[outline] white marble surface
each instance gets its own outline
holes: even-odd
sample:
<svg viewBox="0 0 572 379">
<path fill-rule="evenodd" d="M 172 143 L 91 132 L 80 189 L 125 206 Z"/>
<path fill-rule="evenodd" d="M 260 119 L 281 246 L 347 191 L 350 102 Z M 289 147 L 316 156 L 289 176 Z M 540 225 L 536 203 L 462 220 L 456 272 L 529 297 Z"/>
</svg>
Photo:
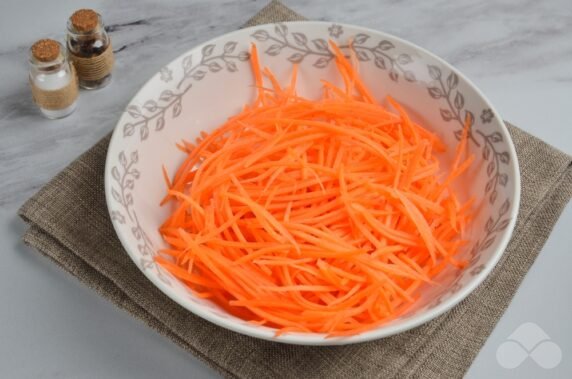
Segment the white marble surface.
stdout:
<svg viewBox="0 0 572 379">
<path fill-rule="evenodd" d="M 15 214 L 21 203 L 77 156 L 112 129 L 123 107 L 138 88 L 165 63 L 197 43 L 237 28 L 264 5 L 266 1 L 213 1 L 203 0 L 141 1 L 3 0 L 0 4 L 0 186 L 0 235 L 2 259 L 0 268 L 0 378 L 176 378 L 180 377 L 213 378 L 216 374 L 200 362 L 116 308 L 22 244 L 19 238 L 26 228 Z M 310 18 L 358 24 L 386 31 L 425 47 L 454 64 L 479 86 L 506 119 L 564 151 L 572 154 L 572 125 L 568 122 L 572 98 L 572 4 L 570 0 L 529 1 L 507 0 L 503 1 L 439 0 L 424 1 L 370 0 L 285 0 L 286 4 Z M 572 208 L 569 204 L 509 308 L 468 372 L 468 378 L 511 377 L 572 377 L 572 277 L 569 273 L 572 262 Z M 120 49 L 113 83 L 104 90 L 82 94 L 75 114 L 63 120 L 52 121 L 42 118 L 32 104 L 27 83 L 27 50 L 34 40 L 43 37 L 62 38 L 67 16 L 76 8 L 88 6 L 98 9 L 112 28 L 114 47 Z M 536 322 L 561 348 L 564 356 L 560 365 L 551 370 L 542 369 L 530 359 L 516 369 L 504 369 L 496 362 L 496 349 L 523 322 Z M 558 294 L 558 299 L 546 294 Z"/>
</svg>

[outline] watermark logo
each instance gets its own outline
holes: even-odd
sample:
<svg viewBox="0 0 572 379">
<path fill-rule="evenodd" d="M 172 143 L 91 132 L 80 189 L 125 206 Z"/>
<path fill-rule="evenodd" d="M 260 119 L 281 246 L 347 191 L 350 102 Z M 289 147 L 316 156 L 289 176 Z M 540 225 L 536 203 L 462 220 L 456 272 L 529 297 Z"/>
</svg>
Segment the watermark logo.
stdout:
<svg viewBox="0 0 572 379">
<path fill-rule="evenodd" d="M 545 369 L 551 369 L 556 367 L 560 364 L 562 357 L 562 352 L 559 346 L 554 342 L 550 338 L 536 323 L 528 322 L 521 325 L 508 337 L 506 341 L 499 346 L 496 353 L 497 362 L 503 367 L 509 369 L 513 369 L 519 366 L 530 357 L 537 365 Z"/>
</svg>

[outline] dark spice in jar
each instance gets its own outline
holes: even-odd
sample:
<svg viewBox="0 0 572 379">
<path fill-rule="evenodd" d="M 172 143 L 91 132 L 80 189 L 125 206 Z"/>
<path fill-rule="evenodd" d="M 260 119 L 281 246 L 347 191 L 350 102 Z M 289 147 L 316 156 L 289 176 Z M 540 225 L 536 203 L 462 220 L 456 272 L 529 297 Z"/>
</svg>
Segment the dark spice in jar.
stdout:
<svg viewBox="0 0 572 379">
<path fill-rule="evenodd" d="M 89 37 L 81 37 L 77 39 L 70 40 L 69 45 L 69 52 L 79 57 L 89 58 L 95 57 L 100 55 L 106 50 L 107 46 L 106 42 L 102 39 Z"/>
<path fill-rule="evenodd" d="M 94 89 L 103 87 L 109 83 L 111 79 L 111 73 L 113 65 L 113 54 L 110 39 L 105 30 L 100 15 L 91 9 L 80 9 L 71 16 L 68 22 L 68 27 L 67 46 L 70 58 L 77 70 L 80 86 L 87 89 Z"/>
</svg>

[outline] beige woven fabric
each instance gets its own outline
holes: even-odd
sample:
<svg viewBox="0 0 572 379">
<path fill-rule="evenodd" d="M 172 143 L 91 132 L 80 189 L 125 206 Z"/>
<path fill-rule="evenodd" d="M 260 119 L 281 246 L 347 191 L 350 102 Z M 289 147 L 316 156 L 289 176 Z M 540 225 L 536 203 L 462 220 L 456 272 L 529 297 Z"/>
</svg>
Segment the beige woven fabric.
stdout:
<svg viewBox="0 0 572 379">
<path fill-rule="evenodd" d="M 493 272 L 478 289 L 454 309 L 429 323 L 415 329 L 390 338 L 356 345 L 331 347 L 315 347 L 293 346 L 258 340 L 225 330 L 195 316 L 170 300 L 142 275 L 124 251 L 113 230 L 106 207 L 103 188 L 105 159 L 109 136 L 102 140 L 60 173 L 21 208 L 20 215 L 31 225 L 23 239 L 67 271 L 117 305 L 198 357 L 227 377 L 246 378 L 344 378 L 462 377 L 506 308 L 524 276 L 532 264 L 564 207 L 572 196 L 572 158 L 517 128 L 509 125 L 521 166 L 522 196 L 519 218 L 514 235 L 502 259 Z M 250 21 L 247 25 L 303 18 L 277 2 L 273 2 Z"/>
</svg>

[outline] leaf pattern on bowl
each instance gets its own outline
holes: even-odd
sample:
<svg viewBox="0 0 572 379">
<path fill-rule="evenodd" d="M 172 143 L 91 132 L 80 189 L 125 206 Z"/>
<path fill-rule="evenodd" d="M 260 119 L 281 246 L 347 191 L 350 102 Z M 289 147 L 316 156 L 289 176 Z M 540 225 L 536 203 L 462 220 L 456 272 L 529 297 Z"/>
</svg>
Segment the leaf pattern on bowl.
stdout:
<svg viewBox="0 0 572 379">
<path fill-rule="evenodd" d="M 460 127 L 454 131 L 455 138 L 460 141 L 466 121 L 469 123 L 469 138 L 476 147 L 481 149 L 482 158 L 486 163 L 486 173 L 488 178 L 484 190 L 490 204 L 494 204 L 498 197 L 498 185 L 507 186 L 509 174 L 502 172 L 502 165 L 510 164 L 510 154 L 506 151 L 500 151 L 496 146 L 504 141 L 501 133 L 497 131 L 487 134 L 475 127 L 475 117 L 472 111 L 466 109 L 464 96 L 458 89 L 459 79 L 457 74 L 452 70 L 445 79 L 440 67 L 433 65 L 427 65 L 428 74 L 434 82 L 427 88 L 429 96 L 437 100 L 445 100 L 446 108 L 439 108 L 442 119 L 446 122 L 455 121 Z M 510 201 L 507 197 L 501 206 L 495 219 L 489 218 L 485 226 L 485 234 L 479 241 L 474 244 L 470 252 L 471 261 L 470 267 L 478 262 L 478 253 L 492 245 L 498 233 L 506 229 L 510 222 L 510 218 L 505 216 L 510 208 Z M 481 122 L 490 123 L 495 116 L 491 109 L 484 109 L 481 113 Z M 480 271 L 471 270 L 471 276 L 479 275 Z"/>
<path fill-rule="evenodd" d="M 284 51 L 289 51 L 288 60 L 293 63 L 300 63 L 308 57 L 318 57 L 313 62 L 313 66 L 320 69 L 327 67 L 335 57 L 329 46 L 328 41 L 322 38 L 310 39 L 303 32 L 290 32 L 286 24 L 276 24 L 274 28 L 274 35 L 264 29 L 257 30 L 251 34 L 251 37 L 260 42 L 274 41 L 264 52 L 270 56 L 278 56 Z M 397 54 L 396 58 L 387 52 L 395 48 L 394 44 L 386 39 L 371 44 L 367 43 L 371 38 L 370 34 L 360 33 L 354 36 L 349 44 L 339 44 L 340 49 L 345 50 L 351 49 L 358 60 L 364 62 L 372 60 L 377 68 L 387 71 L 390 79 L 397 82 L 401 73 L 407 82 L 416 82 L 415 73 L 403 67 L 414 61 L 408 53 Z M 337 38 L 343 33 L 343 27 L 334 23 L 328 29 L 330 36 Z"/>
<path fill-rule="evenodd" d="M 132 192 L 135 187 L 135 183 L 140 177 L 140 172 L 135 166 L 139 160 L 138 151 L 134 151 L 128 155 L 122 150 L 118 156 L 119 165 L 112 166 L 111 173 L 114 183 L 115 183 L 111 190 L 112 197 L 121 208 L 121 210 L 111 210 L 111 219 L 125 225 L 131 228 L 131 232 L 133 236 L 137 241 L 137 249 L 141 255 L 140 262 L 140 266 L 143 270 L 148 269 L 152 269 L 156 270 L 158 277 L 166 284 L 170 285 L 170 281 L 168 277 L 160 266 L 156 264 L 154 257 L 157 253 L 150 239 L 141 226 L 137 217 L 136 211 L 133 208 L 134 201 Z"/>
<path fill-rule="evenodd" d="M 230 72 L 238 72 L 236 61 L 246 61 L 250 59 L 250 54 L 247 50 L 236 53 L 237 41 L 229 41 L 224 44 L 221 52 L 215 54 L 216 45 L 212 44 L 206 45 L 202 48 L 199 61 L 194 65 L 192 54 L 185 57 L 182 62 L 183 75 L 176 86 L 176 90 L 166 89 L 161 92 L 158 98 L 145 101 L 142 106 L 131 104 L 125 110 L 132 119 L 122 126 L 123 135 L 126 139 L 138 132 L 141 142 L 149 137 L 150 130 L 160 131 L 164 128 L 166 115 L 169 111 L 172 118 L 178 117 L 182 111 L 182 98 L 193 86 L 192 82 L 201 81 L 209 72 L 214 74 L 223 70 Z M 172 81 L 172 71 L 168 66 L 161 69 L 159 74 L 162 81 L 167 82 Z"/>
<path fill-rule="evenodd" d="M 166 83 L 170 82 L 173 78 L 173 72 L 168 66 L 164 66 L 166 67 L 161 68 L 160 73 L 160 80 L 161 80 Z"/>
<path fill-rule="evenodd" d="M 507 228 L 510 223 L 511 218 L 507 216 L 511 204 L 509 199 L 505 199 L 504 203 L 501 205 L 495 218 L 489 217 L 485 225 L 485 235 L 473 245 L 469 254 L 471 258 L 469 263 L 469 267 L 473 267 L 479 262 L 480 258 L 479 253 L 493 244 L 498 234 Z M 480 272 L 470 272 L 474 276 Z"/>
</svg>

